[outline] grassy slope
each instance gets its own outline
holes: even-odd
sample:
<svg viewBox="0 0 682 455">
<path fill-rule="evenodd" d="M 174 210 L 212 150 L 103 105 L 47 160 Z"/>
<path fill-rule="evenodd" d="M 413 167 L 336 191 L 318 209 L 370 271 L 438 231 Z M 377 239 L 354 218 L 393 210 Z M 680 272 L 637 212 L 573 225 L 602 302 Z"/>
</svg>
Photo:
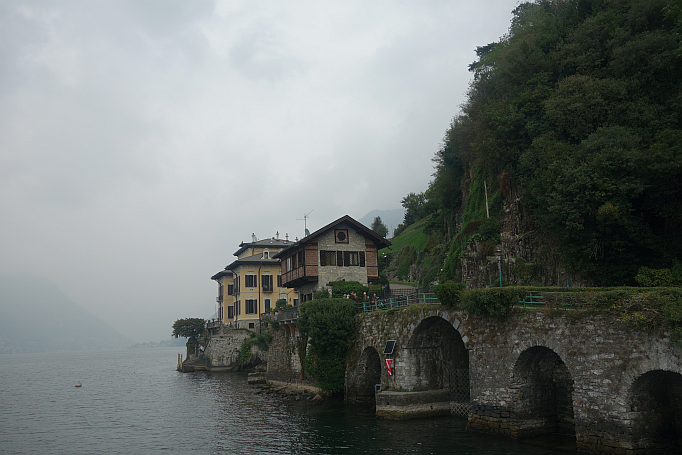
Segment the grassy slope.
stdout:
<svg viewBox="0 0 682 455">
<path fill-rule="evenodd" d="M 411 225 L 407 228 L 398 236 L 392 239 L 391 238 L 392 247 L 380 250 L 379 254 L 388 254 L 395 253 L 407 246 L 412 246 L 419 252 L 423 251 L 429 237 L 423 232 L 424 226 L 427 220 L 423 219 L 418 222 Z"/>
</svg>

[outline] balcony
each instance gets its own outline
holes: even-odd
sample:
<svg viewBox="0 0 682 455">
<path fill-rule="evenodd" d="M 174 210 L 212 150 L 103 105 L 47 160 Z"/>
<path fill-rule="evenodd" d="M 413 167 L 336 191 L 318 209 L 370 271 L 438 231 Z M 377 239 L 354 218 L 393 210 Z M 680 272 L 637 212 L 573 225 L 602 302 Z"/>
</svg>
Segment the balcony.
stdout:
<svg viewBox="0 0 682 455">
<path fill-rule="evenodd" d="M 308 265 L 296 268 L 283 274 L 282 275 L 282 285 L 288 287 L 297 287 L 309 282 L 314 282 L 318 280 L 318 265 Z"/>
<path fill-rule="evenodd" d="M 216 298 L 216 302 L 220 303 L 224 300 L 222 296 L 220 296 Z"/>
<path fill-rule="evenodd" d="M 281 324 L 289 324 L 296 323 L 298 319 L 299 315 L 299 306 L 295 306 L 293 307 L 289 307 L 278 310 L 276 317 L 277 317 L 277 321 Z"/>
</svg>

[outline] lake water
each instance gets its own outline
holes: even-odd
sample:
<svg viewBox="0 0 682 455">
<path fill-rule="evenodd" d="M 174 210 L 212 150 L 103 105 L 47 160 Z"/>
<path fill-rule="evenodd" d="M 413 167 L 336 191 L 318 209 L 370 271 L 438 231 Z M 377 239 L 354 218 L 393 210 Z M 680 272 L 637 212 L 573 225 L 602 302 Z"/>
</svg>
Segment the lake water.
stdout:
<svg viewBox="0 0 682 455">
<path fill-rule="evenodd" d="M 246 375 L 237 373 L 177 373 L 176 368 L 178 347 L 108 351 L 0 356 L 0 454 L 134 454 L 167 453 L 190 454 L 470 454 L 540 455 L 575 452 L 575 445 L 555 438 L 521 441 L 465 432 L 465 419 L 451 417 L 401 422 L 376 420 L 371 412 L 335 401 L 329 401 L 321 405 L 260 393 L 260 389 L 246 385 Z M 81 388 L 74 387 L 78 380 L 83 384 Z"/>
</svg>

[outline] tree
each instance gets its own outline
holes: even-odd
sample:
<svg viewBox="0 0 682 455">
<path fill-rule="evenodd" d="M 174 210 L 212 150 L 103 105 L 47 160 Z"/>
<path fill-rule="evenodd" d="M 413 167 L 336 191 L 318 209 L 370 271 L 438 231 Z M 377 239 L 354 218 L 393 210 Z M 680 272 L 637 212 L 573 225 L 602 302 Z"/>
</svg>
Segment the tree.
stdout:
<svg viewBox="0 0 682 455">
<path fill-rule="evenodd" d="M 322 389 L 334 392 L 343 391 L 346 361 L 346 356 L 354 343 L 356 331 L 356 324 L 355 315 L 357 311 L 356 303 L 347 299 L 332 298 L 308 301 L 302 304 L 299 320 L 300 340 L 305 342 L 309 341 L 309 347 L 306 360 L 310 374 Z"/>
<path fill-rule="evenodd" d="M 188 318 L 184 319 L 179 319 L 174 322 L 172 336 L 176 338 L 181 337 L 186 337 L 193 341 L 201 335 L 205 329 L 205 320 L 201 318 Z"/>
<path fill-rule="evenodd" d="M 401 200 L 401 205 L 405 208 L 404 219 L 404 224 L 408 226 L 423 218 L 423 208 L 426 203 L 426 198 L 423 192 L 418 194 L 411 192 Z"/>
<path fill-rule="evenodd" d="M 373 231 L 378 235 L 385 238 L 388 233 L 388 229 L 386 225 L 381 220 L 380 216 L 376 216 L 373 221 L 371 227 L 372 231 Z"/>
<path fill-rule="evenodd" d="M 183 319 L 179 319 L 174 322 L 172 336 L 176 338 L 180 337 L 184 337 L 188 338 L 187 345 L 188 354 L 194 351 L 193 347 L 196 345 L 197 338 L 202 335 L 205 329 L 205 320 L 201 318 L 187 318 Z"/>
</svg>

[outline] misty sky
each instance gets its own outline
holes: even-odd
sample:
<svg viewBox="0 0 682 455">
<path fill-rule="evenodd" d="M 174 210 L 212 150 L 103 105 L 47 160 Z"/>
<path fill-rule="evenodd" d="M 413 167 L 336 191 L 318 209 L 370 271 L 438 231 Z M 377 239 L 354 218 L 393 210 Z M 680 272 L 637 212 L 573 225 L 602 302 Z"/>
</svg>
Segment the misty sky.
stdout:
<svg viewBox="0 0 682 455">
<path fill-rule="evenodd" d="M 466 66 L 476 59 L 475 48 L 497 40 L 507 32 L 516 0 L 384 1 L 94 1 L 5 1 L 0 3 L 0 272 L 19 272 L 47 278 L 78 303 L 136 342 L 169 339 L 174 320 L 186 317 L 209 317 L 216 309 L 217 284 L 209 278 L 231 262 L 240 241 L 276 236 L 302 237 L 304 214 L 312 211 L 307 226 L 311 232 L 346 214 L 358 219 L 373 209 L 397 209 L 406 193 L 425 191 L 433 171 L 431 159 L 464 98 L 471 78 Z"/>
</svg>

